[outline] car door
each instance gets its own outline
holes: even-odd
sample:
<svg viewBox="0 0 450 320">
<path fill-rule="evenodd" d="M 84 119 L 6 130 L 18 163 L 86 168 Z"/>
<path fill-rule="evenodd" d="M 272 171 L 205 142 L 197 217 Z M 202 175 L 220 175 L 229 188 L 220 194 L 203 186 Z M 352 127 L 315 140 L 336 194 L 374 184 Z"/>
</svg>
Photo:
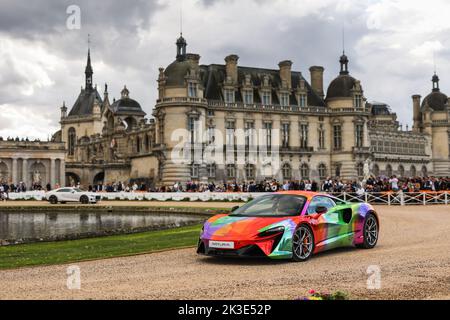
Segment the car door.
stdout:
<svg viewBox="0 0 450 320">
<path fill-rule="evenodd" d="M 62 188 L 64 189 L 59 189 L 56 193 L 56 195 L 58 199 L 58 201 L 64 202 L 69 201 L 68 198 L 68 194 L 69 196 L 70 189 L 66 188 Z"/>
<path fill-rule="evenodd" d="M 330 198 L 326 196 L 315 196 L 310 203 L 307 210 L 307 214 L 313 217 L 317 232 L 316 236 L 317 238 L 315 242 L 319 244 L 323 242 L 330 242 L 340 234 L 342 226 L 340 219 L 340 214 L 339 210 L 336 210 L 336 203 Z M 323 207 L 327 208 L 327 212 L 319 215 L 316 212 L 317 207 Z"/>
</svg>

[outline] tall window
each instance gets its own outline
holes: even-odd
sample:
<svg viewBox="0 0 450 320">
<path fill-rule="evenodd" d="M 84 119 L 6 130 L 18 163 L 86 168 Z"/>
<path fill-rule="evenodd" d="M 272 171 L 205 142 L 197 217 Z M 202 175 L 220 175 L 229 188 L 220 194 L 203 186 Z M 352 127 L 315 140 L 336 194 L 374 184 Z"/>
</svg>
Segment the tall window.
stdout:
<svg viewBox="0 0 450 320">
<path fill-rule="evenodd" d="M 386 166 L 386 175 L 389 177 L 391 177 L 393 174 L 392 166 L 389 164 Z"/>
<path fill-rule="evenodd" d="M 245 167 L 245 174 L 247 179 L 254 179 L 255 177 L 255 166 L 252 164 L 246 164 Z"/>
<path fill-rule="evenodd" d="M 364 174 L 364 164 L 360 162 L 361 163 L 358 163 L 356 168 L 357 170 L 357 175 L 359 178 L 363 178 Z"/>
<path fill-rule="evenodd" d="M 197 97 L 197 84 L 193 82 L 189 82 L 188 85 L 188 96 L 191 97 Z"/>
<path fill-rule="evenodd" d="M 262 94 L 262 104 L 265 105 L 270 105 L 271 103 L 271 92 L 269 91 L 264 91 Z"/>
<path fill-rule="evenodd" d="M 361 106 L 361 95 L 359 94 L 355 94 L 354 97 L 354 107 L 356 108 L 360 108 Z"/>
<path fill-rule="evenodd" d="M 360 148 L 363 147 L 364 137 L 364 125 L 362 124 L 356 124 L 356 147 Z"/>
<path fill-rule="evenodd" d="M 216 166 L 213 162 L 213 164 L 208 164 L 207 167 L 208 177 L 211 178 L 215 178 L 216 176 Z"/>
<path fill-rule="evenodd" d="M 250 146 L 254 144 L 254 122 L 250 121 L 246 121 L 245 124 L 245 148 L 247 154 L 248 150 L 249 152 Z"/>
<path fill-rule="evenodd" d="M 236 168 L 234 164 L 228 164 L 226 168 L 227 168 L 227 177 L 230 178 L 235 178 L 236 176 Z"/>
<path fill-rule="evenodd" d="M 271 150 L 272 142 L 272 123 L 268 122 L 266 122 L 264 123 L 265 137 L 266 147 L 268 152 L 272 151 Z"/>
<path fill-rule="evenodd" d="M 289 106 L 289 94 L 287 93 L 281 93 L 280 96 L 280 102 L 281 106 Z"/>
<path fill-rule="evenodd" d="M 226 144 L 229 145 L 235 145 L 235 122 L 232 120 L 230 120 L 226 122 Z"/>
<path fill-rule="evenodd" d="M 401 165 L 399 165 L 398 169 L 399 175 L 400 177 L 404 177 L 405 173 L 405 170 L 403 166 Z"/>
<path fill-rule="evenodd" d="M 191 167 L 191 178 L 196 179 L 194 178 L 199 178 L 199 165 L 197 164 L 192 164 Z"/>
<path fill-rule="evenodd" d="M 189 140 L 191 144 L 194 144 L 196 140 L 196 118 L 191 116 L 188 119 L 188 120 Z"/>
<path fill-rule="evenodd" d="M 342 148 L 342 138 L 341 125 L 334 125 L 333 128 L 333 135 L 334 149 L 337 150 L 341 150 Z"/>
<path fill-rule="evenodd" d="M 309 180 L 310 173 L 309 166 L 305 163 L 303 163 L 300 168 L 300 171 L 301 179 L 305 180 Z"/>
<path fill-rule="evenodd" d="M 291 166 L 287 163 L 285 163 L 282 168 L 282 173 L 284 181 L 285 180 L 290 180 L 292 177 Z"/>
<path fill-rule="evenodd" d="M 289 135 L 290 127 L 289 123 L 283 123 L 282 126 L 282 147 L 287 148 L 289 147 Z"/>
<path fill-rule="evenodd" d="M 306 94 L 300 94 L 299 97 L 299 107 L 306 107 L 307 105 L 307 98 Z"/>
<path fill-rule="evenodd" d="M 307 148 L 308 146 L 308 124 L 300 124 L 300 147 L 303 148 Z"/>
<path fill-rule="evenodd" d="M 69 156 L 73 156 L 75 153 L 76 135 L 76 133 L 75 128 L 71 127 L 68 131 L 68 152 Z"/>
<path fill-rule="evenodd" d="M 235 99 L 235 97 L 234 90 L 232 89 L 226 89 L 224 90 L 225 96 L 225 102 L 228 103 L 234 103 Z"/>
<path fill-rule="evenodd" d="M 320 164 L 318 167 L 319 179 L 321 180 L 325 180 L 327 177 L 327 169 L 325 164 Z"/>
<path fill-rule="evenodd" d="M 247 104 L 253 104 L 253 90 L 250 90 L 246 89 L 248 90 L 244 90 L 244 103 Z"/>
<path fill-rule="evenodd" d="M 319 130 L 318 139 L 319 149 L 325 149 L 325 130 L 322 123 L 321 125 L 320 123 Z"/>
<path fill-rule="evenodd" d="M 208 127 L 207 133 L 208 137 L 208 144 L 213 144 L 215 141 L 215 127 Z"/>
</svg>

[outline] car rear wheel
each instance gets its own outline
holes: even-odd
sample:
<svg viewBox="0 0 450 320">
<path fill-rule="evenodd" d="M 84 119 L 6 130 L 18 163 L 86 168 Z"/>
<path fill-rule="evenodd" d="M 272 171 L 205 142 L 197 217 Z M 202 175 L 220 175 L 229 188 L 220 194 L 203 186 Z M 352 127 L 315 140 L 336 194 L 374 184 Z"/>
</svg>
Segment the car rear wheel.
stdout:
<svg viewBox="0 0 450 320">
<path fill-rule="evenodd" d="M 53 195 L 49 197 L 49 202 L 52 204 L 57 204 L 58 202 L 58 200 L 56 196 Z"/>
<path fill-rule="evenodd" d="M 88 204 L 89 202 L 89 198 L 85 195 L 84 195 L 80 197 L 80 202 L 83 204 Z"/>
<path fill-rule="evenodd" d="M 378 239 L 379 230 L 378 223 L 377 219 L 374 214 L 368 213 L 370 214 L 367 214 L 364 222 L 363 233 L 363 237 L 364 241 L 362 244 L 358 244 L 357 247 L 361 248 L 368 249 L 374 248 L 377 243 Z"/>
<path fill-rule="evenodd" d="M 294 233 L 292 241 L 293 241 L 292 251 L 293 255 L 293 261 L 305 261 L 309 259 L 312 255 L 314 248 L 314 236 L 312 230 L 306 225 L 303 224 L 298 227 Z"/>
</svg>

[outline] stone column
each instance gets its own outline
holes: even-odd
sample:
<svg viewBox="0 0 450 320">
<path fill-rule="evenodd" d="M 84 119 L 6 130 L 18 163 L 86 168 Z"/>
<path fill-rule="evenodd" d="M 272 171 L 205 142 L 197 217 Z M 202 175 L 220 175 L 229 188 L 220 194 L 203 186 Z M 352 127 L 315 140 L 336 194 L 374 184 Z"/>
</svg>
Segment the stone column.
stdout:
<svg viewBox="0 0 450 320">
<path fill-rule="evenodd" d="M 66 184 L 65 179 L 65 161 L 64 159 L 60 159 L 60 177 L 59 181 L 60 187 L 65 187 Z"/>
<path fill-rule="evenodd" d="M 52 158 L 50 160 L 50 180 L 49 182 L 51 186 L 51 189 L 53 189 L 56 183 L 55 179 L 56 173 L 55 164 L 55 160 L 56 159 Z"/>
<path fill-rule="evenodd" d="M 14 184 L 17 184 L 18 180 L 17 182 L 17 158 L 13 158 L 12 161 L 12 170 L 11 177 L 12 181 L 10 181 Z"/>
<path fill-rule="evenodd" d="M 28 182 L 28 159 L 24 158 L 23 160 L 22 167 L 22 180 L 25 184 L 28 190 L 30 187 L 30 186 Z"/>
</svg>

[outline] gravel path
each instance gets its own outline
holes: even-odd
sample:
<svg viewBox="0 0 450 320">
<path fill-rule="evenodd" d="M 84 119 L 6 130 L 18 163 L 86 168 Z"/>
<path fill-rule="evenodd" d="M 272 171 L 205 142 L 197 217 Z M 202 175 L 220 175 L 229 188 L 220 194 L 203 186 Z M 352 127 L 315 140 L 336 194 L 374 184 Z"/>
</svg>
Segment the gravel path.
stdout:
<svg viewBox="0 0 450 320">
<path fill-rule="evenodd" d="M 450 299 L 450 206 L 438 206 L 390 207 L 376 207 L 382 219 L 380 241 L 374 250 L 361 250 L 352 248 L 340 249 L 317 255 L 305 263 L 278 262 L 267 260 L 246 260 L 236 259 L 228 260 L 197 256 L 194 248 L 130 257 L 101 260 L 76 264 L 81 268 L 81 290 L 68 290 L 66 286 L 66 265 L 0 271 L 0 299 L 290 299 L 304 295 L 312 288 L 321 291 L 343 290 L 349 293 L 351 297 L 359 299 L 381 298 L 386 299 Z M 366 269 L 371 265 L 378 265 L 381 269 L 381 290 L 368 290 Z"/>
</svg>

